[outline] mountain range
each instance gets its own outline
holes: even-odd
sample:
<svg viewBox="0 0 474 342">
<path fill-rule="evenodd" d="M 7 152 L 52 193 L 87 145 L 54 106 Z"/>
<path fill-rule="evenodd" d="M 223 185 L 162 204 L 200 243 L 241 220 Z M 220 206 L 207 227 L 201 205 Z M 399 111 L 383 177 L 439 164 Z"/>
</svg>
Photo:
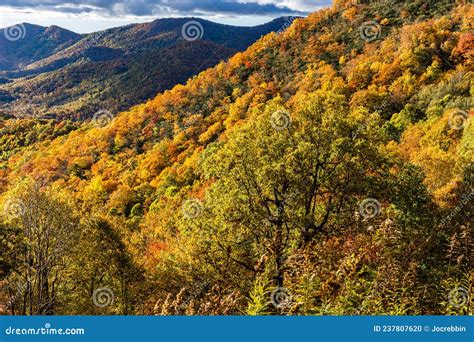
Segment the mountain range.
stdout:
<svg viewBox="0 0 474 342">
<path fill-rule="evenodd" d="M 0 30 L 0 110 L 6 115 L 21 117 L 46 117 L 80 119 L 90 118 L 96 111 L 105 110 L 115 113 L 147 100 L 230 57 L 239 51 L 244 50 L 263 35 L 286 28 L 294 18 L 282 17 L 263 25 L 252 27 L 239 27 L 219 24 L 197 18 L 161 19 L 149 23 L 129 25 L 84 35 L 77 34 L 57 26 L 45 27 L 25 23 Z"/>
</svg>

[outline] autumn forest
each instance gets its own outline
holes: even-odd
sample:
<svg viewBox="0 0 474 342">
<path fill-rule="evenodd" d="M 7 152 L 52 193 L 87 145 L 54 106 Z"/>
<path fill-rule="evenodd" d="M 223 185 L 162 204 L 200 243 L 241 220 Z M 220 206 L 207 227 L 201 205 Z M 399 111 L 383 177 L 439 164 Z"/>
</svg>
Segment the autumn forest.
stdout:
<svg viewBox="0 0 474 342">
<path fill-rule="evenodd" d="M 10 59 L 18 64 L 0 66 L 0 314 L 15 315 L 472 315 L 474 275 L 473 177 L 474 173 L 473 73 L 474 69 L 474 5 L 468 1 L 396 0 L 365 1 L 339 0 L 303 18 L 286 18 L 246 31 L 195 20 L 198 37 L 183 39 L 185 20 L 111 31 L 95 39 L 62 32 L 63 40 L 34 60 Z M 0 42 L 0 51 L 10 52 L 19 41 Z M 147 33 L 134 35 L 138 29 Z"/>
</svg>

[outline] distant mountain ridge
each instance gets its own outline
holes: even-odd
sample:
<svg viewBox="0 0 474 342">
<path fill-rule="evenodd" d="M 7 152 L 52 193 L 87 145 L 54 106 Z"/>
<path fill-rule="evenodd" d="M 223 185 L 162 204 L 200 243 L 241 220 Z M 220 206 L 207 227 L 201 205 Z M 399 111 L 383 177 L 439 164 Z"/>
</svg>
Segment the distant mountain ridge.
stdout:
<svg viewBox="0 0 474 342">
<path fill-rule="evenodd" d="M 0 44 L 0 109 L 8 115 L 21 116 L 43 116 L 70 117 L 80 119 L 91 117 L 96 110 L 120 111 L 151 98 L 158 93 L 184 82 L 189 78 L 246 48 L 262 36 L 286 27 L 294 18 L 282 17 L 265 24 L 253 27 L 241 27 L 219 24 L 196 18 L 159 19 L 149 23 L 133 24 L 84 35 L 80 35 L 55 26 L 45 27 L 28 24 L 23 24 L 1 30 Z M 17 39 L 8 39 L 12 32 L 23 36 Z"/>
<path fill-rule="evenodd" d="M 25 23 L 2 29 L 0 31 L 0 71 L 6 71 L 18 69 L 47 57 L 74 44 L 84 37 L 83 35 L 75 33 L 57 26 L 46 27 Z"/>
</svg>

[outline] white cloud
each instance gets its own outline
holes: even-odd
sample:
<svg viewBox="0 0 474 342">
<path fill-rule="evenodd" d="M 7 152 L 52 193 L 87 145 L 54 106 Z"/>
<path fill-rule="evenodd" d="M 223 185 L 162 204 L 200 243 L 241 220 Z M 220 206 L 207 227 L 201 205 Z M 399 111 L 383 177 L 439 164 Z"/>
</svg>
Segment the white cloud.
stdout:
<svg viewBox="0 0 474 342">
<path fill-rule="evenodd" d="M 223 23 L 239 25 L 257 25 L 283 15 L 303 15 L 329 5 L 330 0 L 66 0 L 1 0 L 0 9 L 0 26 L 4 27 L 13 25 L 19 22 L 27 22 L 44 26 L 57 25 L 78 32 L 83 33 L 96 31 L 111 27 L 134 23 L 151 21 L 158 18 L 173 17 L 196 16 Z"/>
<path fill-rule="evenodd" d="M 292 10 L 306 12 L 311 12 L 322 7 L 327 7 L 333 2 L 330 0 L 257 0 L 255 1 L 262 5 L 268 4 L 272 4 L 280 7 L 284 7 L 288 8 Z M 247 0 L 237 0 L 241 3 L 249 2 Z"/>
</svg>

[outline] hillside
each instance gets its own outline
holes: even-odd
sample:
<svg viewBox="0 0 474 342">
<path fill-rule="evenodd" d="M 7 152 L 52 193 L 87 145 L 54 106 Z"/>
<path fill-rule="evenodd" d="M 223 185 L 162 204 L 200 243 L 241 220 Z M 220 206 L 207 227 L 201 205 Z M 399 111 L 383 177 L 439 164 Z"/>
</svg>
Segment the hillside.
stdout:
<svg viewBox="0 0 474 342">
<path fill-rule="evenodd" d="M 333 6 L 296 21 L 284 33 L 267 35 L 244 51 L 164 93 L 105 122 L 105 128 L 89 123 L 69 133 L 56 122 L 41 138 L 7 156 L 3 164 L 0 190 L 3 199 L 2 248 L 6 251 L 2 266 L 5 288 L 15 288 L 27 268 L 20 246 L 6 242 L 17 239 L 38 248 L 35 241 L 21 240 L 31 221 L 53 233 L 49 246 L 61 247 L 46 283 L 57 273 L 67 278 L 48 294 L 58 303 L 53 310 L 30 304 L 36 314 L 296 314 L 300 315 L 339 314 L 472 314 L 473 253 L 472 201 L 473 142 L 472 106 L 474 61 L 473 4 L 386 0 L 361 4 L 339 0 Z M 105 307 L 92 306 L 90 297 L 94 286 L 104 287 L 114 294 L 115 304 Z M 22 292 L 9 308 L 14 312 L 25 310 Z M 8 121 L 10 133 L 21 124 L 30 127 L 29 121 Z"/>
<path fill-rule="evenodd" d="M 24 23 L 18 25 L 6 28 L 0 29 L 0 71 L 9 71 L 24 68 L 28 65 L 34 63 L 50 56 L 73 45 L 80 40 L 83 36 L 57 26 L 45 27 Z"/>
<path fill-rule="evenodd" d="M 31 56 L 28 61 L 17 62 L 11 51 L 4 56 L 6 64 L 18 66 L 0 74 L 5 84 L 0 85 L 0 109 L 7 114 L 19 117 L 56 117 L 74 119 L 91 118 L 96 111 L 105 110 L 116 113 L 153 97 L 158 93 L 171 88 L 176 84 L 183 83 L 192 76 L 230 57 L 238 51 L 244 50 L 263 35 L 279 30 L 289 25 L 291 18 L 280 18 L 266 24 L 254 27 L 238 27 L 213 23 L 209 21 L 192 18 L 184 19 L 160 19 L 150 23 L 129 25 L 83 36 L 75 35 L 74 44 L 63 44 L 47 51 L 53 44 L 35 32 L 40 31 L 43 35 L 59 28 L 44 28 L 31 25 L 22 25 L 25 38 L 9 42 L 8 51 L 12 50 L 20 56 L 24 55 Z M 25 49 L 29 49 L 38 53 L 26 53 Z"/>
</svg>

